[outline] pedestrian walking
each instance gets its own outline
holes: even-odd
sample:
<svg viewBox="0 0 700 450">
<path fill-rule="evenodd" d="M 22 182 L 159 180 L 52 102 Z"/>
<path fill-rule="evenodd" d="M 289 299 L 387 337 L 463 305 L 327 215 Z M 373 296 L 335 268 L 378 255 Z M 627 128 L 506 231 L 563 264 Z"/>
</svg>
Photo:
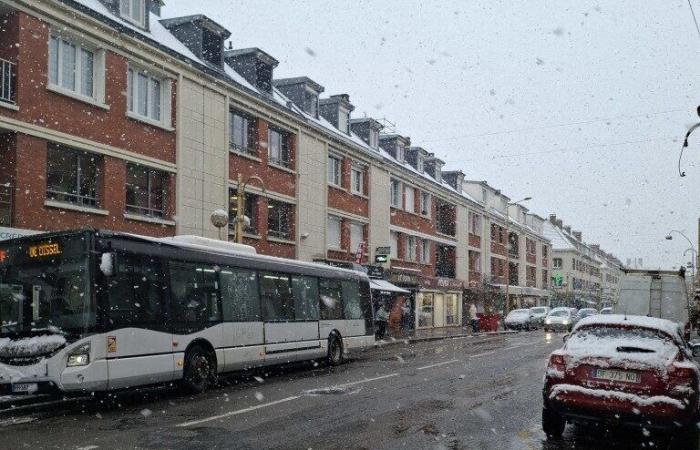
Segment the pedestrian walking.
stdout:
<svg viewBox="0 0 700 450">
<path fill-rule="evenodd" d="M 411 328 L 411 310 L 408 304 L 408 300 L 406 299 L 403 304 L 401 309 L 402 311 L 401 326 L 403 334 L 407 334 Z"/>
<path fill-rule="evenodd" d="M 375 335 L 376 339 L 383 339 L 386 333 L 388 318 L 388 314 L 385 308 L 383 302 L 379 308 L 376 312 L 375 316 L 375 320 L 377 328 Z"/>
<path fill-rule="evenodd" d="M 469 312 L 471 325 L 472 329 L 472 333 L 476 333 L 478 330 L 478 324 L 477 309 L 475 305 L 476 304 L 472 302 L 469 308 Z"/>
</svg>

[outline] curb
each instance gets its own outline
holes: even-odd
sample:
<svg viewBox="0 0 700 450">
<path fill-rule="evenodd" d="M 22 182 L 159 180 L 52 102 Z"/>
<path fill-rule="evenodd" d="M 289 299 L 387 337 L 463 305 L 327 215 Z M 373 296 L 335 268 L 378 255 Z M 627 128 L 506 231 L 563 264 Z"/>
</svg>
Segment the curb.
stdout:
<svg viewBox="0 0 700 450">
<path fill-rule="evenodd" d="M 484 337 L 511 334 L 517 334 L 517 331 L 509 330 L 502 330 L 504 331 L 486 332 L 482 332 L 474 334 L 469 333 L 465 333 L 442 336 L 411 337 L 401 338 L 392 338 L 392 340 L 386 341 L 375 341 L 374 347 L 377 348 L 400 344 L 407 344 L 439 340 L 470 337 Z"/>
</svg>

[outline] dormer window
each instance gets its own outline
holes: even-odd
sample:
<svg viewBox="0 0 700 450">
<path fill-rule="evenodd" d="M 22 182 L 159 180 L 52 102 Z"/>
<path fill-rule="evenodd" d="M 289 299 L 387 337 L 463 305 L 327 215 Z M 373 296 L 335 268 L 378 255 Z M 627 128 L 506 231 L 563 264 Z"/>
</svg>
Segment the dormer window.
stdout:
<svg viewBox="0 0 700 450">
<path fill-rule="evenodd" d="M 142 28 L 146 28 L 146 0 L 120 0 L 120 14 L 122 18 L 137 25 Z"/>
<path fill-rule="evenodd" d="M 378 131 L 374 129 L 370 129 L 369 138 L 369 144 L 371 147 L 376 149 L 378 146 L 379 137 L 379 133 Z"/>
<path fill-rule="evenodd" d="M 402 164 L 405 160 L 405 148 L 401 145 L 397 145 L 396 156 L 397 161 L 401 162 Z"/>
<path fill-rule="evenodd" d="M 349 134 L 349 111 L 341 107 L 338 113 L 338 129 L 344 133 Z"/>
<path fill-rule="evenodd" d="M 489 203 L 488 202 L 488 192 L 486 189 L 482 189 L 482 202 L 485 204 Z"/>
<path fill-rule="evenodd" d="M 317 118 L 319 117 L 318 110 L 319 112 L 319 100 L 318 96 L 314 93 L 307 91 L 308 111 L 307 111 L 312 117 Z"/>
<path fill-rule="evenodd" d="M 422 156 L 421 155 L 417 155 L 416 160 L 416 169 L 421 173 L 425 172 L 424 171 L 424 161 Z"/>
<path fill-rule="evenodd" d="M 441 168 L 438 166 L 436 166 L 435 171 L 435 180 L 439 182 L 443 181 L 442 180 L 442 177 Z"/>
</svg>

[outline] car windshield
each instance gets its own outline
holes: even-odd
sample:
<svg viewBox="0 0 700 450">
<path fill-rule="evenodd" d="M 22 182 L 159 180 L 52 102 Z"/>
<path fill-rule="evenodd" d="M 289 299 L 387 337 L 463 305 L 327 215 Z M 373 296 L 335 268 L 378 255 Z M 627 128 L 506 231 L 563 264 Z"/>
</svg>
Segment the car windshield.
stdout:
<svg viewBox="0 0 700 450">
<path fill-rule="evenodd" d="M 549 313 L 549 316 L 556 317 L 566 317 L 570 315 L 570 311 L 566 310 L 554 310 Z"/>
<path fill-rule="evenodd" d="M 534 307 L 536 308 L 531 308 L 531 311 L 536 314 L 541 314 L 546 313 L 547 309 L 543 307 Z"/>
<path fill-rule="evenodd" d="M 529 314 L 529 310 L 523 310 L 517 310 L 511 311 L 508 315 L 508 317 L 519 317 L 528 316 Z"/>
<path fill-rule="evenodd" d="M 578 315 L 581 317 L 586 317 L 592 315 L 597 314 L 597 311 L 595 310 L 589 309 L 579 310 Z"/>
</svg>

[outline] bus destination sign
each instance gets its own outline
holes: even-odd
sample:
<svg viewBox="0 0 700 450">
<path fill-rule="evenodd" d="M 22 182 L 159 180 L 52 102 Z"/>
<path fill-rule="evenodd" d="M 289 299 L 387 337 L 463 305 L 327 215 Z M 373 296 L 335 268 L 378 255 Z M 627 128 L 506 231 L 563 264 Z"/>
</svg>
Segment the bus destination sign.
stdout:
<svg viewBox="0 0 700 450">
<path fill-rule="evenodd" d="M 59 255 L 62 253 L 59 243 L 41 243 L 43 244 L 32 245 L 28 247 L 28 256 L 31 258 L 38 258 Z"/>
</svg>

